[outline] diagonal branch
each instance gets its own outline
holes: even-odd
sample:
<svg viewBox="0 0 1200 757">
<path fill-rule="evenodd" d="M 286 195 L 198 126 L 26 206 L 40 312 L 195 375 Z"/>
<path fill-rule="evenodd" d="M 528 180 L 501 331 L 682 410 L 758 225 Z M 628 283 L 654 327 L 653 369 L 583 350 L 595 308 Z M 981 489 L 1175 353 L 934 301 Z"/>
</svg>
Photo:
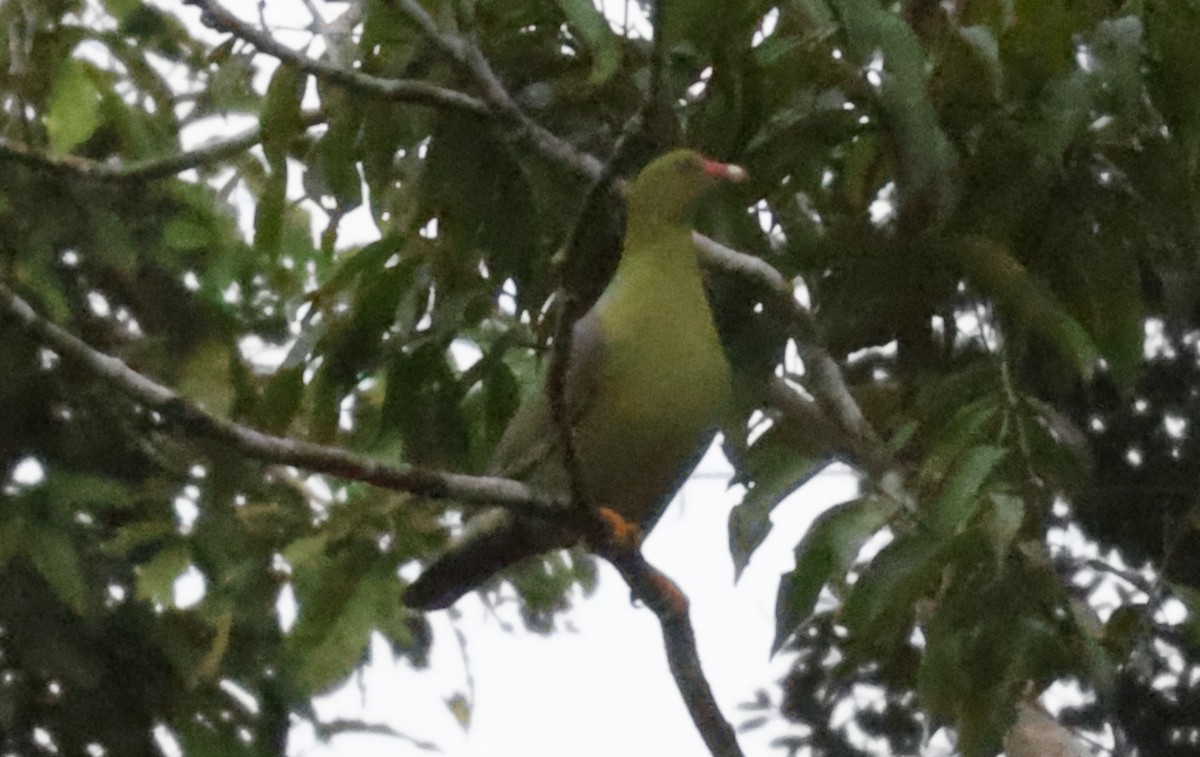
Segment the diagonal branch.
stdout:
<svg viewBox="0 0 1200 757">
<path fill-rule="evenodd" d="M 170 178 L 184 171 L 197 168 L 233 157 L 259 143 L 262 137 L 262 127 L 257 125 L 230 138 L 213 141 L 200 147 L 167 155 L 126 164 L 114 164 L 68 155 L 58 157 L 48 155 L 23 144 L 0 139 L 0 162 L 8 161 L 21 163 L 36 169 L 57 173 L 64 173 L 87 180 L 103 182 L 143 182 Z M 319 112 L 311 112 L 304 115 L 305 126 L 312 126 L 324 121 L 324 115 Z"/>
<path fill-rule="evenodd" d="M 409 735 L 387 725 L 351 719 L 338 719 L 326 722 L 313 721 L 317 733 L 321 739 L 327 741 L 340 734 L 370 734 L 388 737 L 407 742 L 415 748 L 423 751 L 434 752 L 440 751 L 436 744 Z"/>
<path fill-rule="evenodd" d="M 433 498 L 451 498 L 469 504 L 501 505 L 528 516 L 546 518 L 561 517 L 568 504 L 538 492 L 520 482 L 496 477 L 481 477 L 386 463 L 337 448 L 271 435 L 212 414 L 115 357 L 96 350 L 77 337 L 44 319 L 23 299 L 5 285 L 0 283 L 0 317 L 6 318 L 37 340 L 137 401 L 190 432 L 226 443 L 250 457 L 265 462 L 293 466 L 368 483 L 382 488 L 407 492 Z"/>
<path fill-rule="evenodd" d="M 508 92 L 478 47 L 460 35 L 441 32 L 436 23 L 416 0 L 383 0 L 388 6 L 404 14 L 435 48 L 474 81 L 491 115 L 501 123 L 506 136 L 515 143 L 532 147 L 544 157 L 564 167 L 579 176 L 595 182 L 602 178 L 605 165 L 594 156 L 577 148 L 536 122 L 523 111 Z"/>
<path fill-rule="evenodd" d="M 229 33 L 251 44 L 261 52 L 324 80 L 380 99 L 438 107 L 484 117 L 493 117 L 493 113 L 485 103 L 469 95 L 420 80 L 394 79 L 378 77 L 313 59 L 284 45 L 270 35 L 256 29 L 239 19 L 218 3 L 211 0 L 182 0 L 185 4 L 198 6 L 202 11 L 202 22 L 219 31 Z"/>
<path fill-rule="evenodd" d="M 809 311 L 796 300 L 792 285 L 779 271 L 763 260 L 731 249 L 702 234 L 694 233 L 693 238 L 700 252 L 702 263 L 708 267 L 738 276 L 758 286 L 771 294 L 775 306 L 783 309 L 792 325 L 793 337 L 812 378 L 812 392 L 822 407 L 850 438 L 851 450 L 859 455 L 865 467 L 877 471 L 884 465 L 890 456 L 874 428 L 867 419 L 846 383 L 841 368 L 817 338 L 818 329 Z M 770 392 L 778 396 L 779 388 L 775 386 Z"/>
<path fill-rule="evenodd" d="M 646 561 L 639 549 L 615 551 L 602 551 L 603 556 L 619 571 L 635 597 L 655 613 L 661 625 L 669 667 L 695 725 L 713 757 L 743 757 L 734 730 L 721 713 L 700 663 L 695 637 L 689 617 L 686 598 L 673 582 Z"/>
</svg>

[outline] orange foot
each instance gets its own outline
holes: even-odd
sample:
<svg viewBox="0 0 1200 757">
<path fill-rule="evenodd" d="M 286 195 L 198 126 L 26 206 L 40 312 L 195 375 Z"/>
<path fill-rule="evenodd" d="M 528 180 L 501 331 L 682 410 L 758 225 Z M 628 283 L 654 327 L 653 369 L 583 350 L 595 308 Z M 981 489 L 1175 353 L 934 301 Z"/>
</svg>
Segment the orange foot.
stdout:
<svg viewBox="0 0 1200 757">
<path fill-rule="evenodd" d="M 607 507 L 597 507 L 595 511 L 600 525 L 596 539 L 598 551 L 619 554 L 626 554 L 633 553 L 639 550 L 643 539 L 643 532 L 639 526 L 631 522 L 615 511 Z"/>
</svg>

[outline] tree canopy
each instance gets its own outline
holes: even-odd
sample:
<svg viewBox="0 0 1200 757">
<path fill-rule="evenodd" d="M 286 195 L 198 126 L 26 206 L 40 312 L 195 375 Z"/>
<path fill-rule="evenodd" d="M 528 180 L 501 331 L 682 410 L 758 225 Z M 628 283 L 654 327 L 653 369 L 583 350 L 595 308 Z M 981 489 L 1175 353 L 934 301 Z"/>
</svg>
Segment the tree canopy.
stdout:
<svg viewBox="0 0 1200 757">
<path fill-rule="evenodd" d="M 295 26 L 217 0 L 16 0 L 0 11 L 0 385 L 0 752 L 155 754 L 155 729 L 168 728 L 187 755 L 283 754 L 293 719 L 317 720 L 310 701 L 360 667 L 372 632 L 419 666 L 434 641 L 426 618 L 400 605 L 401 569 L 445 545 L 447 517 L 488 501 L 548 513 L 560 505 L 514 482 L 478 477 L 520 399 L 537 390 L 559 327 L 599 294 L 618 256 L 623 221 L 619 183 L 656 155 L 681 144 L 748 169 L 750 180 L 705 202 L 696 239 L 739 400 L 723 441 L 747 494 L 729 517 L 730 549 L 739 571 L 770 532 L 772 508 L 837 459 L 862 473 L 862 496 L 826 511 L 796 547 L 796 569 L 780 577 L 775 651 L 796 661 L 777 698 L 748 705 L 797 724 L 781 754 L 872 754 L 861 735 L 909 754 L 945 726 L 963 755 L 1022 754 L 1027 703 L 1057 682 L 1076 682 L 1083 693 L 1057 720 L 1093 734 L 1109 754 L 1194 755 L 1200 743 L 1200 446 L 1200 1 L 1072 0 L 746 0 L 640 0 L 607 17 L 589 0 L 306 0 Z M 511 573 L 528 627 L 548 631 L 576 585 L 595 582 L 593 559 L 576 549 Z M 179 604 L 172 588 L 184 573 L 203 578 L 203 599 Z M 299 616 L 285 629 L 274 611 L 281 592 L 294 594 Z M 855 716 L 835 726 L 832 711 L 849 701 Z M 635 588 L 645 564 L 622 568 Z M 347 230 L 373 228 L 365 244 Z"/>
</svg>

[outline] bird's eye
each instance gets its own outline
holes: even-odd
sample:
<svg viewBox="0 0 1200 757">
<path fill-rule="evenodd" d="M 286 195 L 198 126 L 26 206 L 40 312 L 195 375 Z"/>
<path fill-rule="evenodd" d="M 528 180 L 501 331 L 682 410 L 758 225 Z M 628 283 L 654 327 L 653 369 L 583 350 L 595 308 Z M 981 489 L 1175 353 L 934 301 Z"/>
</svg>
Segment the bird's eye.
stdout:
<svg viewBox="0 0 1200 757">
<path fill-rule="evenodd" d="M 703 170 L 703 161 L 692 155 L 682 156 L 675 166 L 680 173 L 694 173 Z"/>
</svg>

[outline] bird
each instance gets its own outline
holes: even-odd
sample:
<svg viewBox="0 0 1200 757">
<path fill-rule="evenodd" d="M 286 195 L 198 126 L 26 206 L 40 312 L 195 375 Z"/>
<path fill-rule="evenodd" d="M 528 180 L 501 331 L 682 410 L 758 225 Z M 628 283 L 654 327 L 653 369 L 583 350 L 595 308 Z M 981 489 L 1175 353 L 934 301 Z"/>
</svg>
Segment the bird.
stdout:
<svg viewBox="0 0 1200 757">
<path fill-rule="evenodd" d="M 626 230 L 616 271 L 595 304 L 573 324 L 561 389 L 561 410 L 570 430 L 578 485 L 589 505 L 606 508 L 644 532 L 651 529 L 711 442 L 731 403 L 731 370 L 720 341 L 706 294 L 691 228 L 693 210 L 698 201 L 719 184 L 744 182 L 748 175 L 742 167 L 711 160 L 690 149 L 676 149 L 653 160 L 626 186 Z M 501 507 L 488 507 L 467 521 L 462 532 L 405 590 L 401 600 L 412 610 L 446 609 L 468 592 L 487 583 L 496 572 L 541 553 L 573 545 L 582 536 L 563 523 L 523 516 Z M 573 491 L 563 440 L 546 390 L 536 392 L 518 408 L 498 443 L 487 473 L 520 480 L 535 489 L 567 500 Z"/>
</svg>

